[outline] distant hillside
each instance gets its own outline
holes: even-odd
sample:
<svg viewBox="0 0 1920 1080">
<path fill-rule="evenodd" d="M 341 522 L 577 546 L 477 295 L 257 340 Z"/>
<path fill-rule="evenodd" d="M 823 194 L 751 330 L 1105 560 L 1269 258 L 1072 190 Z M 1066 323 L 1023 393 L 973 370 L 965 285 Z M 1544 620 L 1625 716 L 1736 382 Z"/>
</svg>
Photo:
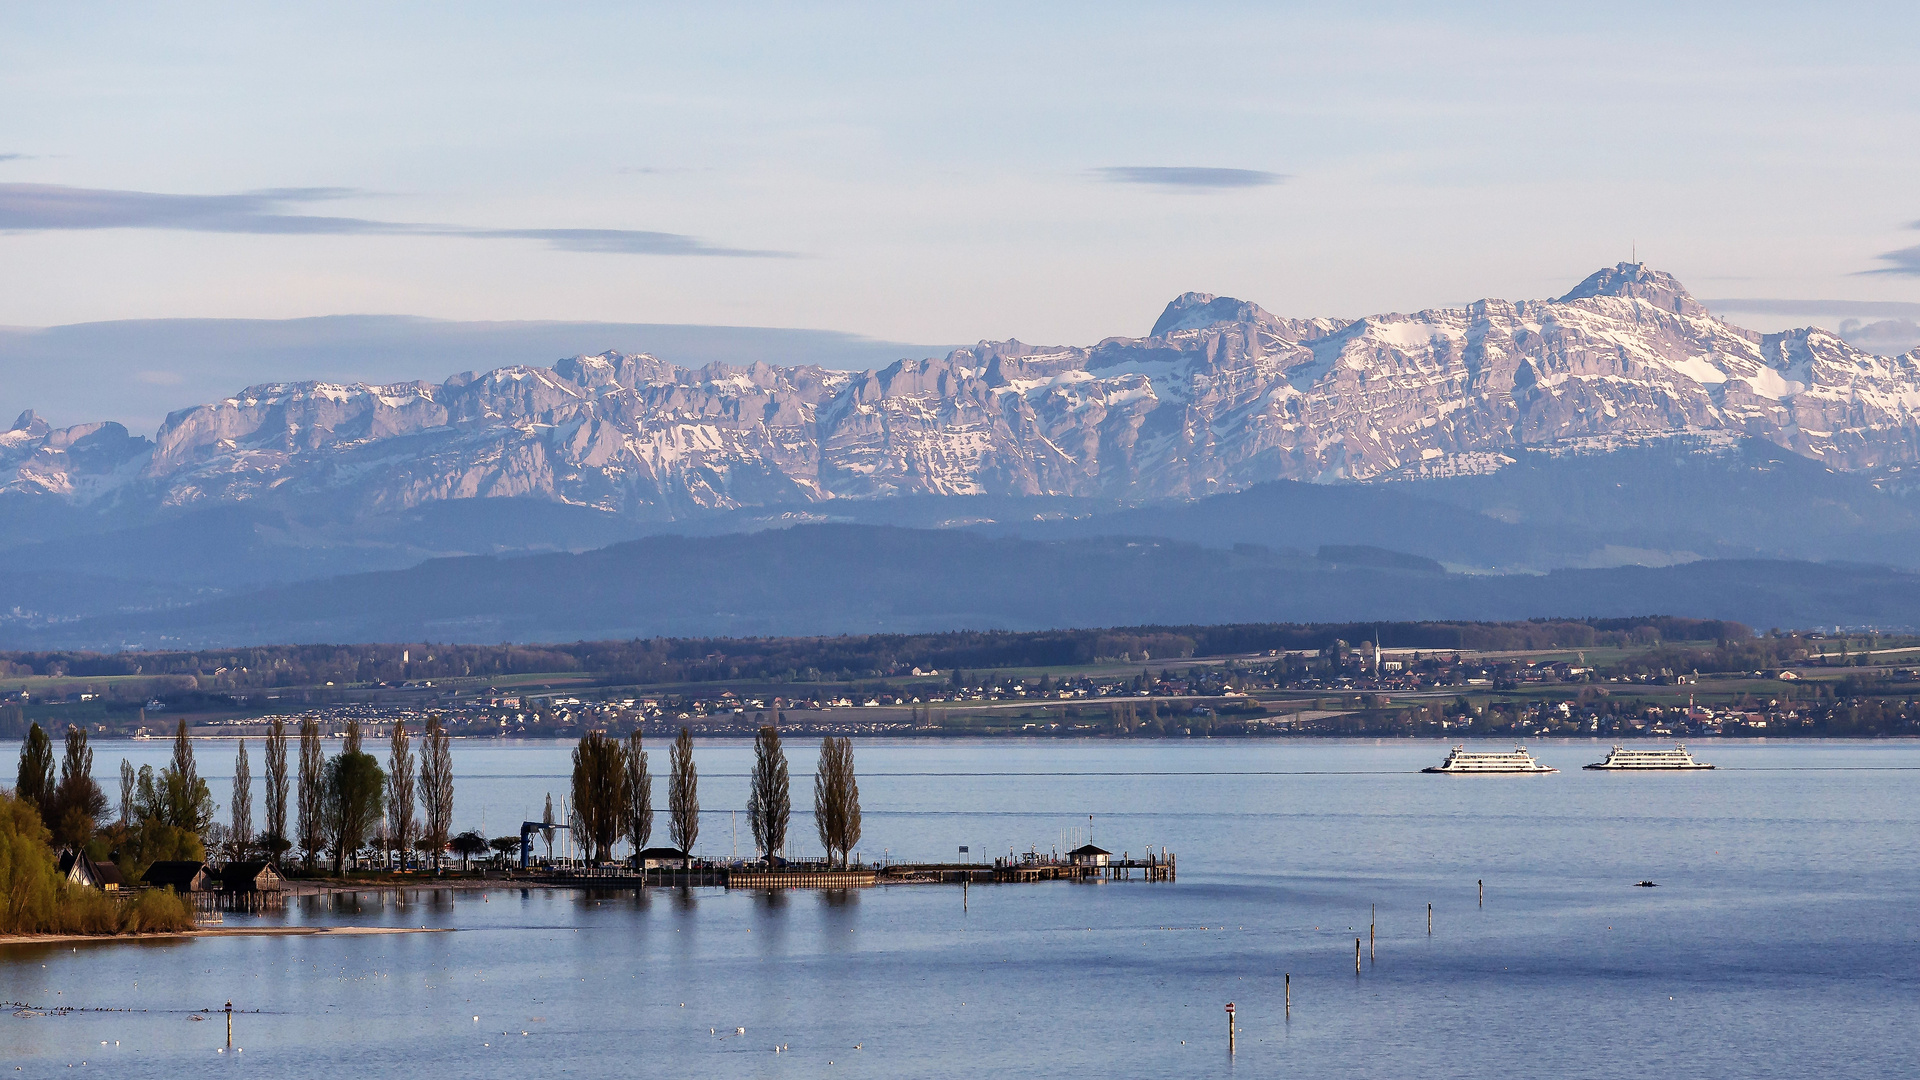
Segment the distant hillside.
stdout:
<svg viewBox="0 0 1920 1080">
<path fill-rule="evenodd" d="M 700 539 L 661 535 L 578 554 L 438 559 L 410 569 L 289 584 L 156 610 L 115 612 L 58 620 L 16 616 L 0 625 L 0 645 L 16 648 L 188 647 L 245 643 L 415 641 L 522 642 L 702 635 L 751 636 L 1201 623 L 1621 617 L 1663 613 L 1737 621 L 1759 628 L 1834 625 L 1920 626 L 1920 575 L 1865 566 L 1758 560 L 1713 560 L 1672 567 L 1557 571 L 1549 574 L 1465 575 L 1393 567 L 1387 553 L 1318 555 L 1248 544 L 1223 549 L 1161 539 L 1102 538 L 1055 541 L 873 526 L 813 525 Z"/>
</svg>

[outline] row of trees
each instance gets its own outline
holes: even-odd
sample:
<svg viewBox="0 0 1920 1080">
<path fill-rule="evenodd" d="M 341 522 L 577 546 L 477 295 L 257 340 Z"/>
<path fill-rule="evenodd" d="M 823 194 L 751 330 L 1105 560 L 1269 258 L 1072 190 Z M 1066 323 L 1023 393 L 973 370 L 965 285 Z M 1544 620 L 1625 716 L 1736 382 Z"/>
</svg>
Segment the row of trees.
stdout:
<svg viewBox="0 0 1920 1080">
<path fill-rule="evenodd" d="M 236 860 L 258 854 L 276 862 L 297 847 L 309 873 L 330 852 L 335 873 L 344 872 L 345 860 L 363 848 L 373 830 L 382 825 L 388 850 L 422 853 L 438 868 L 449 841 L 454 806 L 450 738 L 437 717 L 431 717 L 416 767 L 412 736 L 403 723 L 393 726 L 386 770 L 364 748 L 359 723 L 349 722 L 342 752 L 326 757 L 317 720 L 302 720 L 297 735 L 277 719 L 265 741 L 264 826 L 255 834 L 252 762 L 245 738 L 237 748 L 229 823 L 216 824 L 217 807 L 205 780 L 200 777 L 184 719 L 178 726 L 170 762 L 158 771 L 121 761 L 118 822 L 102 824 L 109 800 L 92 776 L 93 756 L 85 729 L 69 725 L 56 779 L 54 747 L 47 733 L 35 723 L 23 740 L 14 796 L 37 811 L 54 844 L 114 859 L 132 881 L 158 859 L 205 859 L 208 839 L 217 838 L 221 853 Z"/>
<path fill-rule="evenodd" d="M 572 799 L 577 836 L 597 863 L 610 859 L 612 846 L 623 838 L 631 842 L 636 854 L 648 846 L 653 827 L 652 779 L 641 733 L 637 731 L 623 741 L 593 730 L 581 738 L 573 754 Z M 815 778 L 814 816 L 820 842 L 830 860 L 846 864 L 852 849 L 861 839 L 861 816 L 851 740 L 827 736 L 822 743 Z M 789 767 L 777 728 L 770 725 L 759 729 L 746 811 L 757 852 L 769 863 L 786 848 L 792 808 Z M 698 780 L 691 733 L 683 727 L 671 746 L 667 809 L 671 843 L 679 851 L 690 852 L 699 834 Z"/>
</svg>

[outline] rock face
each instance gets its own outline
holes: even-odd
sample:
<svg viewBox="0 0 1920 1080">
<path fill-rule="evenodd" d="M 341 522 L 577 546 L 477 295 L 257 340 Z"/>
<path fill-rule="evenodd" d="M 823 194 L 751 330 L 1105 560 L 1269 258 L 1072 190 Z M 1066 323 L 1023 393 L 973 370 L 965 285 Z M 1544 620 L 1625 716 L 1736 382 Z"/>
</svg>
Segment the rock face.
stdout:
<svg viewBox="0 0 1920 1080">
<path fill-rule="evenodd" d="M 1246 301 L 1191 292 L 1172 301 L 1146 338 L 1110 338 L 1090 347 L 1039 347 L 998 341 L 868 372 L 717 364 L 694 370 L 617 352 L 397 386 L 273 383 L 170 415 L 152 442 L 105 423 L 53 431 L 29 412 L 0 437 L 0 482 L 5 490 L 89 503 L 118 499 L 178 506 L 273 497 L 322 497 L 351 510 L 396 510 L 444 499 L 532 496 L 641 516 L 674 517 L 694 510 L 911 494 L 1040 494 L 1105 496 L 1129 501 L 1195 497 L 1276 479 L 1360 481 L 1487 471 L 1515 447 L 1562 446 L 1590 451 L 1670 435 L 1767 441 L 1840 470 L 1896 471 L 1920 456 L 1920 350 L 1893 359 L 1870 355 L 1817 328 L 1762 336 L 1715 319 L 1669 275 L 1625 263 L 1595 273 L 1558 300 L 1484 300 L 1464 307 L 1345 320 L 1279 318 Z"/>
</svg>

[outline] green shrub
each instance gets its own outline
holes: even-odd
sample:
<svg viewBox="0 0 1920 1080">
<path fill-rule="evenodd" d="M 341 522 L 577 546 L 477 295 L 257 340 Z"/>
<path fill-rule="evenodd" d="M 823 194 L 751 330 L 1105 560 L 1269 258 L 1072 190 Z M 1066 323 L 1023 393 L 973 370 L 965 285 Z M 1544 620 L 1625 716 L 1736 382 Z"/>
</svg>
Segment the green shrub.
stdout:
<svg viewBox="0 0 1920 1080">
<path fill-rule="evenodd" d="M 142 890 L 137 893 L 113 894 L 67 883 L 59 875 L 54 855 L 48 844 L 49 835 L 34 807 L 5 793 L 0 793 L 0 934 L 68 933 L 104 935 L 191 929 L 194 918 L 185 901 L 167 890 Z"/>
</svg>

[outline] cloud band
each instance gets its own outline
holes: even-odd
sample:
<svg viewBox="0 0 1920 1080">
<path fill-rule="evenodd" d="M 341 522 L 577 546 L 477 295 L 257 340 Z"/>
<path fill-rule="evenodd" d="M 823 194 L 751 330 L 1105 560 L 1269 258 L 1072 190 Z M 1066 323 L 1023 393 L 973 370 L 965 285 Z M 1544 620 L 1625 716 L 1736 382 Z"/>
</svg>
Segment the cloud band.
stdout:
<svg viewBox="0 0 1920 1080">
<path fill-rule="evenodd" d="M 486 240 L 533 240 L 565 251 L 683 256 L 789 257 L 789 253 L 726 247 L 681 234 L 642 230 L 562 228 L 497 228 L 438 223 L 384 221 L 289 212 L 294 209 L 361 194 L 357 190 L 340 188 L 288 188 L 215 195 L 189 195 L 34 184 L 0 184 L 0 232 L 74 231 L 129 228 L 268 235 L 353 235 L 455 237 Z"/>
</svg>

